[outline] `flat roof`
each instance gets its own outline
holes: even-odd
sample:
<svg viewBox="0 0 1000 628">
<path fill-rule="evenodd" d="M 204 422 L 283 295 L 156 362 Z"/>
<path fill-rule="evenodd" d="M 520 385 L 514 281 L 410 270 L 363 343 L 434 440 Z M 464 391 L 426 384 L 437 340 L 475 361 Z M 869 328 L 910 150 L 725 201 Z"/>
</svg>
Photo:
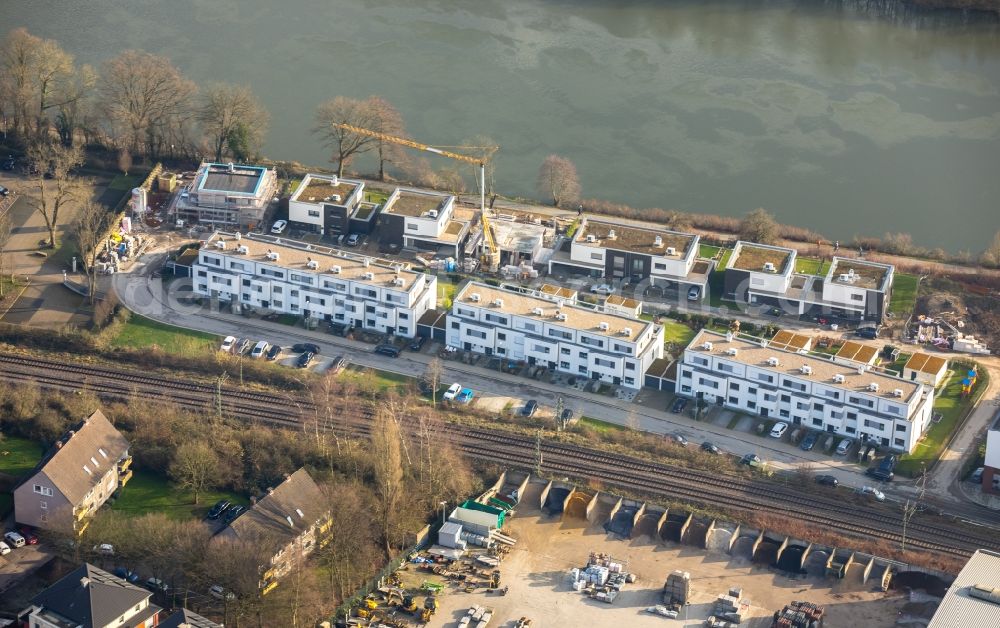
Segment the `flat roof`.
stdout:
<svg viewBox="0 0 1000 628">
<path fill-rule="evenodd" d="M 789 330 L 779 330 L 770 341 L 771 346 L 783 349 L 792 352 L 797 352 L 801 350 L 810 350 L 812 343 L 812 337 L 794 332 Z"/>
<path fill-rule="evenodd" d="M 977 587 L 992 590 L 1000 589 L 1000 554 L 980 549 L 974 553 L 946 592 L 927 628 L 966 628 L 970 626 L 1000 626 L 1000 604 L 970 596 L 970 588 Z"/>
<path fill-rule="evenodd" d="M 252 196 L 256 196 L 265 176 L 267 169 L 263 167 L 243 165 L 208 163 L 204 165 L 204 170 L 198 187 L 198 191 L 213 191 Z"/>
<path fill-rule="evenodd" d="M 669 372 L 676 363 L 676 361 L 666 357 L 655 359 L 650 365 L 646 372 L 646 375 L 662 378 L 667 378 Z"/>
<path fill-rule="evenodd" d="M 763 272 L 764 264 L 770 262 L 775 266 L 776 270 L 775 274 L 785 274 L 786 265 L 795 251 L 791 249 L 758 244 L 744 241 L 738 241 L 728 263 L 728 268 L 757 272 Z"/>
<path fill-rule="evenodd" d="M 853 341 L 846 341 L 835 354 L 838 359 L 843 359 L 865 364 L 872 364 L 879 353 L 875 347 Z"/>
<path fill-rule="evenodd" d="M 802 379 L 816 381 L 832 387 L 892 399 L 894 389 L 903 389 L 903 400 L 907 400 L 923 387 L 919 384 L 895 377 L 878 370 L 867 368 L 862 374 L 855 369 L 812 354 L 800 354 L 788 352 L 758 340 L 734 335 L 730 341 L 725 334 L 703 329 L 696 334 L 687 349 L 699 353 L 709 353 L 734 361 Z M 779 358 L 779 365 L 775 367 L 767 366 L 767 360 L 772 357 Z M 876 394 L 868 390 L 869 383 L 878 383 L 879 390 Z M 803 374 L 800 369 L 804 364 L 813 368 L 810 375 Z M 834 382 L 834 375 L 844 375 L 844 383 Z M 739 350 L 736 356 L 727 355 L 726 351 L 731 348 Z M 707 340 L 713 345 L 710 351 L 702 347 Z"/>
<path fill-rule="evenodd" d="M 399 188 L 394 199 L 383 208 L 382 212 L 412 217 L 419 217 L 431 210 L 439 209 L 452 195 Z"/>
<path fill-rule="evenodd" d="M 556 324 L 599 335 L 619 338 L 624 341 L 633 342 L 653 323 L 608 312 L 599 312 L 565 301 L 560 309 L 559 303 L 548 298 L 509 291 L 476 282 L 469 282 L 454 297 L 455 302 L 483 308 L 497 307 L 491 304 L 497 299 L 503 300 L 502 312 L 513 315 L 550 321 Z M 630 338 L 621 335 L 621 331 L 628 327 L 633 331 Z M 557 311 L 567 315 L 566 321 L 560 321 L 555 318 Z M 478 293 L 481 297 L 478 302 L 472 300 L 470 294 Z M 601 322 L 608 323 L 609 329 L 605 331 L 600 329 Z M 539 315 L 533 311 L 537 308 L 541 308 L 543 314 Z"/>
<path fill-rule="evenodd" d="M 491 219 L 490 222 L 498 247 L 502 250 L 531 254 L 544 243 L 544 234 L 552 228 L 530 223 Z"/>
<path fill-rule="evenodd" d="M 333 194 L 341 197 L 341 201 L 325 201 L 337 204 L 346 203 L 362 182 L 336 177 L 337 185 L 331 185 L 335 177 L 320 175 L 308 174 L 301 182 L 291 200 L 298 202 L 320 204 Z"/>
<path fill-rule="evenodd" d="M 624 250 L 652 255 L 665 256 L 668 246 L 676 249 L 678 258 L 684 258 L 697 235 L 666 230 L 651 229 L 616 223 L 587 219 L 586 224 L 581 227 L 575 237 L 576 243 L 587 246 Z M 594 236 L 597 242 L 587 242 L 587 236 Z M 660 246 L 656 244 L 656 236 L 661 238 Z M 614 239 L 609 237 L 614 231 Z"/>
<path fill-rule="evenodd" d="M 234 234 L 217 231 L 210 236 L 201 250 L 207 253 L 220 253 L 236 259 L 247 259 L 286 268 L 326 274 L 347 280 L 369 281 L 373 284 L 383 284 L 397 290 L 408 291 L 414 285 L 421 274 L 409 269 L 408 264 L 396 263 L 302 242 L 251 234 L 244 235 L 237 241 Z M 268 251 L 279 254 L 279 259 L 275 261 L 267 260 Z M 319 262 L 319 269 L 309 269 L 307 264 L 311 260 Z M 245 246 L 250 251 L 246 254 L 240 254 L 236 252 L 238 246 Z M 397 276 L 403 279 L 403 286 L 391 285 Z M 215 249 L 218 240 L 226 243 L 225 250 Z M 341 266 L 340 274 L 333 275 L 332 266 Z M 367 272 L 373 273 L 374 278 L 370 280 L 362 279 Z"/>
<path fill-rule="evenodd" d="M 554 297 L 569 300 L 576 299 L 578 292 L 574 290 L 560 286 L 549 284 L 542 284 L 539 288 L 540 292 L 550 295 Z"/>
<path fill-rule="evenodd" d="M 948 364 L 948 359 L 938 356 L 934 356 L 919 352 L 912 354 L 903 368 L 936 375 Z"/>
<path fill-rule="evenodd" d="M 826 277 L 826 281 L 834 283 L 845 283 L 869 289 L 884 290 L 886 280 L 894 266 L 856 259 L 838 257 L 834 257 Z M 840 275 L 849 275 L 852 280 L 845 282 L 840 281 Z"/>
</svg>

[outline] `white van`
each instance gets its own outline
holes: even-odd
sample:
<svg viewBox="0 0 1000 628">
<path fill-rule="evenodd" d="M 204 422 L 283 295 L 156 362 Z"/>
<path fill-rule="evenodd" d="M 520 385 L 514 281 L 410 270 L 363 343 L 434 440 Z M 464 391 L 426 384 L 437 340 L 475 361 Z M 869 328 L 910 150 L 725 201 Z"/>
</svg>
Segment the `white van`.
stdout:
<svg viewBox="0 0 1000 628">
<path fill-rule="evenodd" d="M 269 344 L 265 341 L 261 340 L 262 341 L 257 342 L 250 354 L 251 358 L 256 359 L 263 358 L 269 348 Z"/>
<path fill-rule="evenodd" d="M 13 531 L 10 531 L 4 534 L 4 539 L 8 545 L 9 545 L 13 548 L 19 548 L 23 547 L 27 543 L 24 537 L 18 533 Z"/>
</svg>

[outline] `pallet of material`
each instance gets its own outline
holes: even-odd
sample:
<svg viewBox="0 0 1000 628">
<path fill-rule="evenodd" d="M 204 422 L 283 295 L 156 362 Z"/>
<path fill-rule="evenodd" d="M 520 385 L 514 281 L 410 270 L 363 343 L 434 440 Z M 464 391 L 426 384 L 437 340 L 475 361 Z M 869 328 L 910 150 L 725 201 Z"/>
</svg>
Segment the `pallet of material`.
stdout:
<svg viewBox="0 0 1000 628">
<path fill-rule="evenodd" d="M 771 626 L 775 628 L 820 628 L 823 624 L 824 609 L 812 603 L 799 601 L 794 601 L 779 611 L 775 612 Z"/>
</svg>

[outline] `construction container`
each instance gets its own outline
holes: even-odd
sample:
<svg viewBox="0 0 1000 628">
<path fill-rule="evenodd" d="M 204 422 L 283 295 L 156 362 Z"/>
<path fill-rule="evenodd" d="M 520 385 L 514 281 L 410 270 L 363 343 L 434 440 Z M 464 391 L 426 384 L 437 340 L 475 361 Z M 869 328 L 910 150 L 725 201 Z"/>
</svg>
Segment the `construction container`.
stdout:
<svg viewBox="0 0 1000 628">
<path fill-rule="evenodd" d="M 461 542 L 461 534 L 463 529 L 460 524 L 452 522 L 446 522 L 441 528 L 438 533 L 438 543 L 444 547 L 453 548 L 458 548 Z"/>
</svg>

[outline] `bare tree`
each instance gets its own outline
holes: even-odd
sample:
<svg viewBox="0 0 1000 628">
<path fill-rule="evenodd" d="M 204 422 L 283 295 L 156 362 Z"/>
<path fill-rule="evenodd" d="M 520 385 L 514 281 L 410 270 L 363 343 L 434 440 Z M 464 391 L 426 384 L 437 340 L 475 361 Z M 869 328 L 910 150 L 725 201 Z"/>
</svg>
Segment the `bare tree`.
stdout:
<svg viewBox="0 0 1000 628">
<path fill-rule="evenodd" d="M 373 116 L 373 123 L 372 130 L 399 137 L 406 136 L 405 126 L 401 113 L 390 103 L 379 96 L 371 96 L 366 102 L 371 109 Z M 402 146 L 396 143 L 376 138 L 376 148 L 378 160 L 378 177 L 380 181 L 385 181 L 385 167 L 388 162 L 402 167 L 406 160 L 406 153 Z"/>
<path fill-rule="evenodd" d="M 375 502 L 375 508 L 379 533 L 387 556 L 391 558 L 391 548 L 397 532 L 397 516 L 403 493 L 404 478 L 401 445 L 402 435 L 395 419 L 386 409 L 384 405 L 377 410 L 371 433 L 371 455 L 373 467 Z"/>
<path fill-rule="evenodd" d="M 96 296 L 97 272 L 97 259 L 100 253 L 99 249 L 109 229 L 112 217 L 104 206 L 92 200 L 87 200 L 81 207 L 70 230 L 70 235 L 78 249 L 88 287 L 88 302 L 93 306 Z"/>
<path fill-rule="evenodd" d="M 175 452 L 170 467 L 170 475 L 180 487 L 192 490 L 194 494 L 194 503 L 198 505 L 201 494 L 215 485 L 220 465 L 219 457 L 209 445 L 199 440 L 193 440 L 179 446 Z"/>
<path fill-rule="evenodd" d="M 85 97 L 94 85 L 95 74 L 89 66 L 77 67 L 72 55 L 63 50 L 57 42 L 32 35 L 23 27 L 11 31 L 0 46 L 0 108 L 11 112 L 15 129 L 22 139 L 27 141 L 33 133 L 39 137 L 47 137 L 51 114 L 72 106 Z"/>
<path fill-rule="evenodd" d="M 980 260 L 983 265 L 995 267 L 1000 267 L 1000 231 L 998 231 L 990 244 L 984 251 L 981 256 Z"/>
<path fill-rule="evenodd" d="M 460 170 L 456 167 L 449 167 L 441 170 L 439 176 L 442 186 L 453 195 L 458 196 L 466 190 L 466 185 Z"/>
<path fill-rule="evenodd" d="M 0 297 L 4 297 L 4 284 L 3 279 L 6 269 L 7 251 L 12 231 L 12 222 L 9 210 L 0 213 Z M 9 278 L 13 279 L 13 274 L 11 273 Z"/>
<path fill-rule="evenodd" d="M 183 139 L 184 134 L 181 128 L 193 112 L 190 104 L 197 89 L 194 83 L 184 77 L 168 58 L 136 50 L 127 50 L 105 63 L 100 87 L 103 109 L 108 120 L 133 153 L 141 153 L 144 146 L 147 153 L 155 155 L 163 145 Z"/>
<path fill-rule="evenodd" d="M 126 177 L 132 165 L 132 156 L 130 150 L 126 147 L 123 147 L 118 150 L 117 166 Z"/>
<path fill-rule="evenodd" d="M 212 85 L 207 89 L 202 99 L 202 104 L 197 113 L 197 117 L 212 146 L 216 162 L 220 161 L 228 146 L 230 153 L 255 152 L 260 145 L 269 121 L 269 114 L 253 93 L 249 86 L 219 83 Z M 247 145 L 236 151 L 229 144 L 236 144 L 236 137 Z"/>
<path fill-rule="evenodd" d="M 59 223 L 60 212 L 66 204 L 76 199 L 79 191 L 79 185 L 70 171 L 83 162 L 82 148 L 76 146 L 68 147 L 47 139 L 31 142 L 28 146 L 27 155 L 28 161 L 35 167 L 38 195 L 30 201 L 43 218 L 48 231 L 48 248 L 55 248 L 55 231 Z M 51 186 L 46 185 L 45 180 L 46 172 L 53 180 Z M 50 192 L 49 187 L 55 188 Z"/>
<path fill-rule="evenodd" d="M 370 489 L 361 483 L 347 483 L 326 487 L 324 491 L 327 496 L 332 518 L 335 524 L 331 529 L 331 536 L 328 541 L 317 549 L 317 559 L 329 572 L 329 585 L 335 598 L 345 599 L 367 578 L 381 558 L 378 548 L 379 541 L 372 526 L 370 504 L 376 500 Z"/>
<path fill-rule="evenodd" d="M 779 230 L 778 225 L 773 216 L 761 207 L 748 213 L 740 223 L 740 238 L 747 241 L 763 244 L 773 244 L 777 242 L 779 234 Z"/>
<path fill-rule="evenodd" d="M 345 124 L 370 129 L 375 125 L 376 115 L 372 108 L 371 100 L 360 100 L 339 96 L 320 104 L 317 108 L 313 132 L 323 140 L 324 144 L 334 150 L 330 161 L 336 164 L 338 176 L 342 176 L 345 168 L 352 158 L 371 149 L 377 141 L 372 137 L 334 126 L 336 124 Z"/>
<path fill-rule="evenodd" d="M 549 155 L 543 162 L 539 170 L 537 186 L 541 195 L 552 199 L 553 206 L 560 207 L 566 203 L 570 203 L 579 199 L 581 189 L 575 165 L 569 159 L 556 155 Z"/>
<path fill-rule="evenodd" d="M 443 373 L 443 369 L 441 361 L 438 357 L 434 357 L 427 365 L 422 375 L 422 380 L 426 386 L 430 389 L 432 400 L 432 406 L 436 408 L 436 399 L 437 391 L 440 386 Z"/>
</svg>

